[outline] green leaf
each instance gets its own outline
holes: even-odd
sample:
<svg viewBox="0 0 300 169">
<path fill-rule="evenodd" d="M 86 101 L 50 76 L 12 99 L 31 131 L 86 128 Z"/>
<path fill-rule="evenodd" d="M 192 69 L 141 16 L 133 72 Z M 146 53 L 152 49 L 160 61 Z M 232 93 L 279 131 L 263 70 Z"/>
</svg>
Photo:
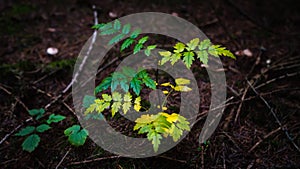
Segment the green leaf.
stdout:
<svg viewBox="0 0 300 169">
<path fill-rule="evenodd" d="M 122 68 L 122 73 L 128 77 L 132 78 L 133 77 L 135 76 L 136 72 L 133 68 L 125 66 L 123 67 Z"/>
<path fill-rule="evenodd" d="M 113 45 L 111 44 L 117 43 L 122 40 L 125 35 L 123 34 L 119 34 L 117 35 L 110 40 L 108 44 L 109 45 Z"/>
<path fill-rule="evenodd" d="M 207 64 L 208 62 L 208 55 L 207 51 L 203 50 L 201 51 L 196 51 L 197 56 L 200 60 L 202 63 Z"/>
<path fill-rule="evenodd" d="M 208 53 L 216 57 L 218 57 L 218 55 L 219 57 L 218 52 L 214 46 L 210 46 L 208 49 Z"/>
<path fill-rule="evenodd" d="M 61 121 L 65 119 L 67 117 L 60 115 L 51 114 L 48 119 L 47 122 L 48 124 L 52 124 L 50 123 L 55 122 L 56 123 Z"/>
<path fill-rule="evenodd" d="M 192 51 L 196 48 L 199 43 L 199 38 L 194 38 L 196 39 L 192 39 L 188 44 L 187 42 L 187 49 L 188 51 Z"/>
<path fill-rule="evenodd" d="M 179 42 L 175 44 L 174 49 L 175 49 L 174 52 L 177 53 L 183 52 L 185 48 L 185 44 L 184 44 L 180 42 Z"/>
<path fill-rule="evenodd" d="M 122 51 L 130 46 L 134 41 L 133 39 L 129 38 L 128 38 L 122 43 L 120 51 L 121 50 Z"/>
<path fill-rule="evenodd" d="M 188 68 L 190 68 L 194 60 L 194 56 L 193 58 L 194 54 L 193 52 L 184 52 L 184 56 L 183 60 L 185 64 L 187 67 Z"/>
<path fill-rule="evenodd" d="M 171 56 L 170 60 L 172 65 L 173 65 L 181 58 L 182 54 L 180 53 L 175 53 Z"/>
<path fill-rule="evenodd" d="M 219 45 L 213 45 L 209 47 L 209 53 L 214 56 L 217 57 L 221 55 L 225 56 L 235 59 L 237 58 L 228 50 L 224 47 L 222 47 Z"/>
<path fill-rule="evenodd" d="M 114 23 L 114 29 L 119 30 L 121 28 L 121 24 L 119 20 L 117 18 Z"/>
<path fill-rule="evenodd" d="M 205 50 L 209 48 L 207 47 L 209 47 L 211 43 L 209 39 L 204 39 L 206 40 L 201 41 L 198 47 L 199 50 Z"/>
<path fill-rule="evenodd" d="M 36 134 L 31 134 L 33 135 L 28 136 L 24 141 L 22 144 L 22 149 L 26 151 L 31 152 L 35 150 L 35 149 L 38 145 L 40 141 L 40 137 Z"/>
<path fill-rule="evenodd" d="M 22 129 L 17 133 L 16 132 L 15 136 L 24 136 L 30 134 L 34 132 L 35 128 L 34 126 L 28 126 Z"/>
<path fill-rule="evenodd" d="M 40 109 L 33 109 L 29 110 L 29 114 L 32 116 L 36 116 L 36 120 L 40 119 L 43 115 L 45 112 L 46 111 L 42 108 Z"/>
<path fill-rule="evenodd" d="M 131 33 L 130 38 L 134 39 L 137 38 L 141 31 L 141 29 L 137 29 L 135 30 Z"/>
<path fill-rule="evenodd" d="M 164 57 L 170 57 L 172 53 L 169 51 L 160 51 L 159 54 Z"/>
<path fill-rule="evenodd" d="M 146 123 L 147 124 L 152 122 L 156 119 L 154 119 L 154 115 L 151 115 L 147 114 L 145 115 L 141 115 L 141 117 L 136 119 L 135 122 L 138 123 Z"/>
<path fill-rule="evenodd" d="M 140 39 L 139 39 L 138 43 L 140 44 L 144 44 L 148 39 L 150 37 L 146 36 L 144 37 L 143 37 Z"/>
<path fill-rule="evenodd" d="M 105 30 L 100 33 L 100 35 L 109 35 L 113 34 L 117 32 L 117 30 L 113 29 L 107 29 L 109 30 Z"/>
<path fill-rule="evenodd" d="M 39 125 L 36 129 L 36 131 L 41 133 L 50 129 L 51 127 L 47 124 L 43 124 Z"/>
<path fill-rule="evenodd" d="M 129 88 L 129 84 L 127 80 L 125 78 L 124 80 L 120 81 L 120 85 L 123 90 L 123 91 L 128 92 Z"/>
<path fill-rule="evenodd" d="M 122 30 L 123 35 L 124 34 L 128 34 L 130 32 L 131 26 L 130 24 L 125 24 Z"/>
<path fill-rule="evenodd" d="M 151 79 L 151 78 L 147 76 L 148 77 L 143 78 L 142 80 L 144 84 L 148 87 L 152 89 L 156 89 L 156 85 L 155 81 Z"/>
<path fill-rule="evenodd" d="M 142 82 L 138 79 L 135 77 L 131 80 L 130 85 L 131 89 L 132 88 L 136 95 L 139 95 L 141 90 L 141 84 Z"/>
<path fill-rule="evenodd" d="M 149 49 L 145 49 L 147 50 L 144 50 L 144 52 L 146 56 L 150 56 L 151 52 Z"/>
<path fill-rule="evenodd" d="M 70 127 L 65 130 L 64 133 L 66 136 L 70 136 L 72 133 L 77 132 L 80 130 L 80 126 L 78 125 L 74 125 Z"/>
<path fill-rule="evenodd" d="M 104 79 L 103 80 L 95 89 L 95 92 L 96 94 L 104 90 L 109 89 L 107 88 L 111 86 L 112 78 L 110 75 L 109 77 L 107 77 Z"/>
<path fill-rule="evenodd" d="M 100 23 L 102 24 L 97 24 L 92 26 L 91 28 L 93 29 L 97 29 L 97 30 L 101 28 L 107 24 L 104 23 Z"/>
<path fill-rule="evenodd" d="M 95 102 L 93 101 L 97 98 L 95 96 L 85 95 L 83 99 L 83 106 L 84 108 L 88 108 L 88 107 Z"/>
<path fill-rule="evenodd" d="M 139 52 L 143 46 L 143 44 L 139 43 L 135 45 L 133 54 L 135 54 Z"/>
<path fill-rule="evenodd" d="M 103 120 L 106 118 L 101 114 L 103 113 L 98 113 L 100 114 L 96 113 L 98 114 L 89 113 L 91 114 L 87 114 L 84 118 L 86 120 L 92 119 L 97 120 Z"/>
<path fill-rule="evenodd" d="M 152 141 L 153 147 L 155 152 L 157 152 L 160 144 L 161 142 L 160 141 L 162 138 L 162 136 L 156 132 L 155 132 L 152 137 Z"/>
<path fill-rule="evenodd" d="M 172 124 L 170 130 L 170 134 L 173 138 L 174 143 L 175 142 L 178 141 L 183 133 L 182 130 L 180 130 L 177 126 L 176 128 L 175 124 Z"/>
<path fill-rule="evenodd" d="M 114 102 L 112 105 L 111 109 L 112 115 L 113 118 L 114 116 L 119 110 L 121 106 L 121 102 Z"/>
<path fill-rule="evenodd" d="M 123 113 L 125 114 L 129 111 L 131 106 L 131 102 L 127 102 L 123 103 L 122 109 L 123 107 Z"/>
<path fill-rule="evenodd" d="M 151 45 L 147 46 L 147 49 L 151 50 L 155 49 L 157 45 Z"/>
<path fill-rule="evenodd" d="M 117 92 L 113 92 L 112 95 L 112 97 L 113 101 L 118 102 L 122 101 L 122 95 L 121 94 Z"/>
<path fill-rule="evenodd" d="M 151 50 L 155 49 L 156 47 L 156 45 L 149 45 L 151 46 L 147 46 L 146 50 L 144 51 L 146 56 L 150 56 L 151 52 Z"/>
<path fill-rule="evenodd" d="M 112 23 L 111 22 L 109 23 L 103 24 L 99 24 L 99 30 L 104 31 L 113 27 Z"/>
<path fill-rule="evenodd" d="M 80 131 L 80 126 L 78 125 L 74 125 L 70 127 L 64 131 L 64 133 L 67 137 L 68 135 L 68 139 L 71 144 L 75 146 L 80 146 L 84 144 L 88 135 L 88 131 L 85 129 L 81 129 Z"/>
<path fill-rule="evenodd" d="M 113 99 L 112 98 L 110 95 L 106 94 L 102 94 L 102 97 L 105 102 L 109 102 Z"/>
</svg>

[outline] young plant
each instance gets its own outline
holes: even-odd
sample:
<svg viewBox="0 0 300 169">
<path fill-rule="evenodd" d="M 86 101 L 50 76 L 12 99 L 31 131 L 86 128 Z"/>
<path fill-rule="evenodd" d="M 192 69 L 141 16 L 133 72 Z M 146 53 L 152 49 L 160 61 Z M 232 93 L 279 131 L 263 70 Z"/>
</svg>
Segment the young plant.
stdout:
<svg viewBox="0 0 300 169">
<path fill-rule="evenodd" d="M 172 137 L 174 142 L 177 142 L 183 134 L 184 131 L 190 131 L 190 128 L 188 120 L 177 112 L 168 113 L 167 103 L 167 99 L 172 92 L 190 92 L 192 89 L 187 85 L 191 84 L 189 79 L 179 78 L 175 79 L 175 84 L 168 82 L 160 84 L 149 76 L 146 70 L 135 70 L 129 67 L 123 67 L 122 70 L 114 72 L 103 80 L 95 89 L 95 94 L 99 94 L 104 91 L 110 89 L 111 95 L 106 93 L 102 93 L 100 98 L 96 98 L 95 96 L 85 96 L 83 100 L 84 114 L 88 117 L 91 113 L 93 118 L 97 114 L 104 118 L 102 112 L 109 109 L 113 118 L 116 113 L 122 109 L 125 115 L 132 107 L 135 111 L 139 112 L 141 108 L 141 100 L 140 91 L 145 87 L 154 90 L 159 86 L 166 88 L 163 92 L 166 96 L 166 98 L 161 105 L 157 105 L 159 111 L 155 114 L 149 114 L 143 115 L 136 119 L 135 122 L 134 130 L 138 131 L 138 134 L 146 134 L 147 138 L 153 145 L 153 150 L 157 153 L 162 137 Z M 173 51 L 165 51 L 159 52 L 160 57 L 158 64 L 162 65 L 168 62 L 170 62 L 173 66 L 177 61 L 182 60 L 186 67 L 190 69 L 192 64 L 197 60 L 205 64 L 208 64 L 208 56 L 209 54 L 215 57 L 224 56 L 235 59 L 235 56 L 228 50 L 226 48 L 219 45 L 214 45 L 207 39 L 202 41 L 198 38 L 194 38 L 186 44 L 179 42 L 173 46 Z M 120 42 L 126 35 L 130 35 L 121 43 L 120 52 L 132 46 L 134 54 L 140 52 L 143 48 L 145 56 L 150 56 L 152 50 L 156 48 L 157 44 L 145 45 L 149 38 L 148 36 L 139 36 L 142 30 L 138 29 L 132 30 L 130 24 L 125 24 L 123 27 L 119 20 L 116 20 L 112 23 L 94 25 L 93 28 L 100 30 L 100 35 L 115 35 L 109 42 L 108 45 Z M 123 95 L 115 90 L 119 87 L 126 93 Z M 79 129 L 77 126 L 76 131 L 77 133 Z"/>
<path fill-rule="evenodd" d="M 59 115 L 51 114 L 46 121 L 46 124 L 45 122 L 37 126 L 38 127 L 32 126 L 28 126 L 22 129 L 17 133 L 16 132 L 15 136 L 23 136 L 21 137 L 27 136 L 25 139 L 22 144 L 22 149 L 26 151 L 31 152 L 35 150 L 38 146 L 40 141 L 40 137 L 39 134 L 44 132 L 50 129 L 50 124 L 59 122 L 65 119 L 65 116 Z M 28 111 L 31 116 L 35 116 L 35 119 L 38 120 L 44 116 L 45 110 L 43 109 L 33 109 Z"/>
</svg>

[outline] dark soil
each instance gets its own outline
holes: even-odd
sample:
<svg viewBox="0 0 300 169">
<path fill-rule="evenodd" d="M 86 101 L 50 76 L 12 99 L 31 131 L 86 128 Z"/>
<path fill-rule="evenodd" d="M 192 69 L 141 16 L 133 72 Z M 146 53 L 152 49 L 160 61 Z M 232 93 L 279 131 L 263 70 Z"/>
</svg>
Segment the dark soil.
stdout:
<svg viewBox="0 0 300 169">
<path fill-rule="evenodd" d="M 11 0 L 0 1 L 0 117 L 1 121 L 0 130 L 0 168 L 75 168 L 202 168 L 300 168 L 300 131 L 300 79 L 299 30 L 299 3 L 295 0 L 275 1 L 267 1 L 255 0 L 251 1 L 233 0 L 193 1 L 189 0 L 183 1 L 178 0 L 170 1 L 157 0 L 147 1 L 123 1 L 109 0 L 96 2 L 80 0 L 55 0 L 50 2 L 33 0 L 31 1 Z M 153 12 L 176 13 L 181 17 L 198 26 L 214 43 L 224 45 L 233 52 L 249 49 L 253 56 L 239 55 L 236 60 L 222 58 L 227 80 L 227 102 L 221 122 L 207 144 L 199 145 L 198 138 L 204 123 L 210 103 L 210 84 L 200 64 L 196 64 L 193 68 L 195 77 L 201 79 L 198 84 L 202 95 L 201 106 L 198 120 L 188 135 L 175 147 L 159 156 L 141 159 L 118 157 L 104 150 L 88 139 L 84 146 L 76 147 L 70 145 L 63 133 L 65 129 L 78 122 L 74 112 L 71 94 L 71 89 L 57 100 L 56 99 L 71 81 L 75 61 L 83 45 L 93 33 L 93 11 L 91 7 L 94 3 L 97 7 L 99 22 L 108 22 L 114 19 L 109 16 L 109 12 L 113 12 L 119 17 L 139 12 Z M 31 153 L 22 150 L 21 145 L 24 138 L 14 136 L 18 129 L 28 125 L 36 125 L 40 122 L 33 120 L 29 121 L 28 109 L 43 108 L 54 100 L 56 100 L 51 106 L 46 109 L 47 114 L 54 113 L 68 117 L 41 135 L 41 141 L 38 148 Z M 58 48 L 60 52 L 54 56 L 46 54 L 46 49 L 52 46 Z M 106 75 L 114 70 L 116 63 L 101 71 L 102 75 Z M 112 123 L 115 128 L 127 128 L 126 124 L 119 125 Z M 249 86 L 246 79 L 252 83 L 258 94 Z M 168 45 L 174 45 L 173 41 L 167 41 Z M 267 106 L 262 98 L 268 102 Z"/>
</svg>

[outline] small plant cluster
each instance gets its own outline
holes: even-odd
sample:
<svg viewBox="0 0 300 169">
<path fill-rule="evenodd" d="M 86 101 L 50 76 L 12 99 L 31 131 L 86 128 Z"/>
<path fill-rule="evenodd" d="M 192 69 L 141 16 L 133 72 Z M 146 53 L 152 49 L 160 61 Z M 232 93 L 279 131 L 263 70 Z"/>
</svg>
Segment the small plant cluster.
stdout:
<svg viewBox="0 0 300 169">
<path fill-rule="evenodd" d="M 177 112 L 170 112 L 166 106 L 167 98 L 171 93 L 176 91 L 183 92 L 190 92 L 192 89 L 187 85 L 191 84 L 189 79 L 179 78 L 175 79 L 175 83 L 168 82 L 160 84 L 149 76 L 146 70 L 135 70 L 129 67 L 123 67 L 122 70 L 114 72 L 107 77 L 103 79 L 101 83 L 95 88 L 95 94 L 101 95 L 99 99 L 94 96 L 85 96 L 83 100 L 83 107 L 86 108 L 84 114 L 87 116 L 91 114 L 99 114 L 103 118 L 102 112 L 109 109 L 113 118 L 117 112 L 122 111 L 125 115 L 132 107 L 135 111 L 140 112 L 142 99 L 141 101 L 140 91 L 145 87 L 154 90 L 160 86 L 165 88 L 163 92 L 166 96 L 166 98 L 162 103 L 162 105 L 156 105 L 160 110 L 155 114 L 149 114 L 143 115 L 136 119 L 135 122 L 134 130 L 138 131 L 138 134 L 146 134 L 147 138 L 153 145 L 154 152 L 157 152 L 162 139 L 169 136 L 172 137 L 174 142 L 178 141 L 183 134 L 184 131 L 190 131 L 189 123 L 186 118 L 182 116 Z M 163 51 L 159 52 L 160 57 L 158 64 L 162 65 L 169 62 L 173 65 L 181 59 L 183 61 L 187 68 L 191 68 L 196 56 L 202 63 L 207 64 L 209 54 L 216 57 L 223 55 L 232 58 L 236 57 L 228 50 L 226 48 L 219 45 L 213 45 L 208 39 L 201 41 L 197 38 L 191 40 L 186 44 L 179 42 L 175 44 L 172 51 Z M 123 27 L 119 20 L 115 20 L 114 22 L 98 24 L 92 27 L 100 31 L 100 35 L 115 35 L 108 43 L 108 46 L 122 41 L 126 35 L 130 36 L 122 42 L 120 49 L 122 51 L 132 46 L 134 55 L 142 50 L 146 56 L 150 56 L 152 50 L 156 48 L 157 44 L 145 45 L 149 38 L 150 37 L 140 35 L 141 30 L 139 29 L 131 30 L 130 24 L 125 24 Z M 125 94 L 122 94 L 116 91 L 118 87 L 123 90 Z M 110 88 L 111 95 L 107 93 Z"/>
<path fill-rule="evenodd" d="M 155 114 L 150 114 L 142 115 L 135 120 L 135 125 L 133 130 L 138 131 L 138 134 L 146 134 L 147 138 L 153 145 L 154 152 L 157 152 L 162 138 L 170 136 L 176 143 L 180 138 L 184 131 L 190 131 L 190 124 L 187 119 L 179 114 L 179 112 L 169 112 L 167 106 L 167 98 L 174 92 L 189 92 L 193 90 L 187 85 L 191 84 L 189 79 L 179 78 L 175 79 L 175 83 L 168 82 L 160 84 L 157 81 L 153 80 L 146 70 L 140 69 L 136 70 L 129 67 L 124 67 L 119 71 L 117 71 L 104 78 L 100 84 L 95 87 L 95 95 L 101 96 L 99 97 L 86 95 L 83 100 L 83 104 L 85 119 L 90 118 L 100 120 L 104 119 L 102 112 L 109 109 L 113 118 L 117 112 L 121 111 L 125 114 L 132 108 L 138 113 L 142 107 L 141 90 L 146 87 L 152 90 L 162 87 L 164 88 L 163 92 L 166 96 L 161 105 L 156 105 L 159 111 Z M 169 62 L 173 65 L 181 59 L 189 70 L 196 59 L 207 65 L 209 54 L 215 57 L 224 56 L 236 59 L 235 56 L 226 48 L 219 45 L 214 45 L 207 39 L 201 41 L 197 38 L 191 40 L 186 44 L 179 42 L 173 46 L 173 51 L 163 51 L 159 52 L 160 58 L 157 64 L 162 65 Z M 122 25 L 118 19 L 113 22 L 97 24 L 91 27 L 100 31 L 100 35 L 115 35 L 108 43 L 109 46 L 120 42 L 124 39 L 120 47 L 121 52 L 131 47 L 133 48 L 132 54 L 135 54 L 143 50 L 146 56 L 152 55 L 151 51 L 157 47 L 157 44 L 145 45 L 150 37 L 140 35 L 141 29 L 132 30 L 131 25 L 129 24 Z M 27 126 L 14 135 L 19 136 L 27 136 L 22 145 L 23 150 L 30 152 L 34 151 L 40 141 L 40 134 L 52 128 L 49 124 L 59 122 L 65 119 L 65 116 L 52 114 L 49 115 L 47 120 L 39 121 L 45 114 L 45 109 L 32 109 L 28 113 L 41 123 L 38 127 L 32 126 Z M 82 128 L 78 125 L 73 125 L 65 130 L 64 133 L 70 143 L 75 146 L 80 146 L 84 144 L 88 135 L 88 131 Z M 125 95 L 117 91 L 118 88 L 124 91 Z M 124 36 L 129 36 L 125 40 Z M 109 89 L 111 94 L 107 94 Z"/>
<path fill-rule="evenodd" d="M 25 140 L 23 141 L 22 146 L 23 150 L 30 152 L 34 151 L 39 144 L 40 140 L 40 138 L 39 134 L 51 129 L 50 124 L 59 122 L 65 119 L 67 117 L 57 114 L 58 115 L 52 114 L 51 113 L 46 121 L 41 121 L 44 122 L 36 127 L 34 126 L 28 126 L 22 129 L 17 133 L 16 132 L 15 136 L 27 136 Z M 29 110 L 29 114 L 33 117 L 35 117 L 35 120 L 40 120 L 43 116 L 45 112 L 45 110 L 43 109 L 31 109 L 33 110 Z"/>
</svg>

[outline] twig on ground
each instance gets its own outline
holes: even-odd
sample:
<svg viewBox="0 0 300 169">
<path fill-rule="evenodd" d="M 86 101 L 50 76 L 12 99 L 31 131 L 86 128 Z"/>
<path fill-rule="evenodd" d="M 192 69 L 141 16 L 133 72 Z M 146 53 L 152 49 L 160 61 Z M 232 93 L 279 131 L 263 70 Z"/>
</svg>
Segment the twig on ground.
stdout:
<svg viewBox="0 0 300 169">
<path fill-rule="evenodd" d="M 158 157 L 170 160 L 176 161 L 182 163 L 188 163 L 186 161 L 182 160 L 174 159 L 170 157 L 164 156 L 160 155 L 162 156 L 158 156 Z"/>
<path fill-rule="evenodd" d="M 248 85 L 245 90 L 242 96 L 241 101 L 237 110 L 237 111 L 234 122 L 236 124 L 237 121 L 241 111 L 242 106 L 244 101 L 249 88 L 249 85 Z"/>
<path fill-rule="evenodd" d="M 76 162 L 72 162 L 67 165 L 75 165 L 89 163 L 93 162 L 100 161 L 108 159 L 113 159 L 122 157 L 118 155 L 117 155 L 115 156 L 104 157 L 88 160 L 80 161 Z"/>
<path fill-rule="evenodd" d="M 291 142 L 295 148 L 296 148 L 298 152 L 300 152 L 300 148 L 298 146 L 291 137 L 290 135 L 285 127 L 283 127 L 282 123 L 281 123 L 276 114 L 273 110 L 273 109 L 265 99 L 260 95 L 259 94 L 257 91 L 251 84 L 248 80 L 246 80 L 248 84 L 257 96 L 261 97 L 260 98 L 265 104 L 269 109 L 273 116 L 283 132 L 284 132 L 287 137 Z"/>
<path fill-rule="evenodd" d="M 249 149 L 248 153 L 250 153 L 258 146 L 266 139 L 275 133 L 281 130 L 283 128 L 279 127 L 278 128 L 272 131 L 263 137 L 263 139 L 261 139 L 255 144 L 253 145 L 255 146 L 251 146 L 253 147 Z"/>
<path fill-rule="evenodd" d="M 55 168 L 55 169 L 59 169 L 58 168 L 62 163 L 66 157 L 69 153 L 71 149 L 71 148 L 70 146 L 69 150 L 68 150 L 60 161 Z"/>
</svg>

